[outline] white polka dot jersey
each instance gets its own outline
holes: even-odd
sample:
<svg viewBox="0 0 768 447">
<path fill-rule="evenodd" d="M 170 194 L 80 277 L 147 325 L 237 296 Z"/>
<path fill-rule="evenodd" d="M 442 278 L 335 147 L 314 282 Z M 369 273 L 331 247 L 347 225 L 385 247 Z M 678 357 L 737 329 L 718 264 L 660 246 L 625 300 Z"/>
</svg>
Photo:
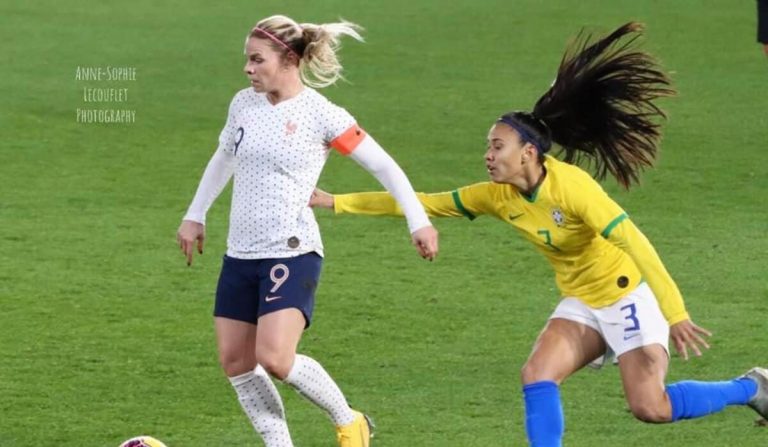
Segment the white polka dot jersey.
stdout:
<svg viewBox="0 0 768 447">
<path fill-rule="evenodd" d="M 354 118 L 344 109 L 334 104 L 313 89 L 306 87 L 299 95 L 273 105 L 268 101 L 266 95 L 247 88 L 237 93 L 231 103 L 227 120 L 219 138 L 219 148 L 208 167 L 218 162 L 226 173 L 203 203 L 193 203 L 184 219 L 204 222 L 205 213 L 233 173 L 234 177 L 227 255 L 242 259 L 255 259 L 291 257 L 314 251 L 323 256 L 323 247 L 318 226 L 308 202 L 329 154 L 332 141 L 351 131 L 361 133 Z M 341 151 L 350 149 L 338 144 L 333 144 Z"/>
</svg>

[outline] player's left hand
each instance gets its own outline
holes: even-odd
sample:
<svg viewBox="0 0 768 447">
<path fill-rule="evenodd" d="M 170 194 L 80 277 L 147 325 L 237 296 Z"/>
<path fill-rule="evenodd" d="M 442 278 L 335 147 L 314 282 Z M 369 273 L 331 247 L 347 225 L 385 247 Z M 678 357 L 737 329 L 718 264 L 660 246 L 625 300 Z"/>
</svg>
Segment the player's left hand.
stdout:
<svg viewBox="0 0 768 447">
<path fill-rule="evenodd" d="M 434 260 L 438 252 L 438 231 L 433 226 L 429 225 L 412 232 L 412 242 L 421 256 L 430 261 Z"/>
<path fill-rule="evenodd" d="M 688 348 L 690 348 L 697 357 L 702 355 L 701 348 L 709 349 L 709 345 L 703 337 L 709 337 L 713 334 L 705 329 L 694 324 L 690 319 L 686 319 L 675 324 L 670 327 L 670 337 L 677 352 L 682 356 L 684 360 L 688 360 Z"/>
</svg>

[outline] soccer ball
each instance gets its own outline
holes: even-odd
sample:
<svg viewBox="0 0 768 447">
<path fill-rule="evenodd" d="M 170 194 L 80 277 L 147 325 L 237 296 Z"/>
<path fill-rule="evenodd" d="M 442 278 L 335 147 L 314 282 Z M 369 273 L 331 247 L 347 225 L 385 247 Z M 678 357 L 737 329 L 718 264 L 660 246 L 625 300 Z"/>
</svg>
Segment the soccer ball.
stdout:
<svg viewBox="0 0 768 447">
<path fill-rule="evenodd" d="M 167 447 L 164 443 L 150 436 L 141 435 L 141 436 L 135 437 L 125 441 L 119 447 Z"/>
</svg>

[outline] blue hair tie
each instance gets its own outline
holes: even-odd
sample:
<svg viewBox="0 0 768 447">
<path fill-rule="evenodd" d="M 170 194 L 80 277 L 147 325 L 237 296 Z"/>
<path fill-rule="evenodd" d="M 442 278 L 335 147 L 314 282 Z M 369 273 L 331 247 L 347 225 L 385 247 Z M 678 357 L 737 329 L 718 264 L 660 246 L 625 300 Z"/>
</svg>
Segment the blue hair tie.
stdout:
<svg viewBox="0 0 768 447">
<path fill-rule="evenodd" d="M 517 123 L 505 116 L 501 116 L 497 121 L 497 123 L 503 123 L 511 127 L 518 132 L 524 141 L 532 144 L 536 147 L 538 154 L 543 154 L 542 146 L 537 139 L 533 137 L 530 133 Z"/>
</svg>

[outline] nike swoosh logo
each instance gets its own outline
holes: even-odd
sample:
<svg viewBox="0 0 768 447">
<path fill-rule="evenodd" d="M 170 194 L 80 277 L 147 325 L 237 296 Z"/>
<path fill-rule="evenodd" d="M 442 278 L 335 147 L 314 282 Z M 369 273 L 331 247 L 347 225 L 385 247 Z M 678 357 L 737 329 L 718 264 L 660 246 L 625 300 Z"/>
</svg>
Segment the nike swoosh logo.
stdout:
<svg viewBox="0 0 768 447">
<path fill-rule="evenodd" d="M 265 302 L 269 302 L 282 298 L 282 296 L 271 296 L 273 297 L 268 296 L 266 297 L 265 298 Z"/>
<path fill-rule="evenodd" d="M 510 220 L 514 220 L 522 216 L 525 213 L 519 213 L 521 214 L 514 215 L 510 214 L 509 217 Z"/>
<path fill-rule="evenodd" d="M 623 338 L 625 341 L 631 339 L 640 335 L 639 333 L 634 333 L 636 334 L 629 335 L 625 335 Z"/>
</svg>

